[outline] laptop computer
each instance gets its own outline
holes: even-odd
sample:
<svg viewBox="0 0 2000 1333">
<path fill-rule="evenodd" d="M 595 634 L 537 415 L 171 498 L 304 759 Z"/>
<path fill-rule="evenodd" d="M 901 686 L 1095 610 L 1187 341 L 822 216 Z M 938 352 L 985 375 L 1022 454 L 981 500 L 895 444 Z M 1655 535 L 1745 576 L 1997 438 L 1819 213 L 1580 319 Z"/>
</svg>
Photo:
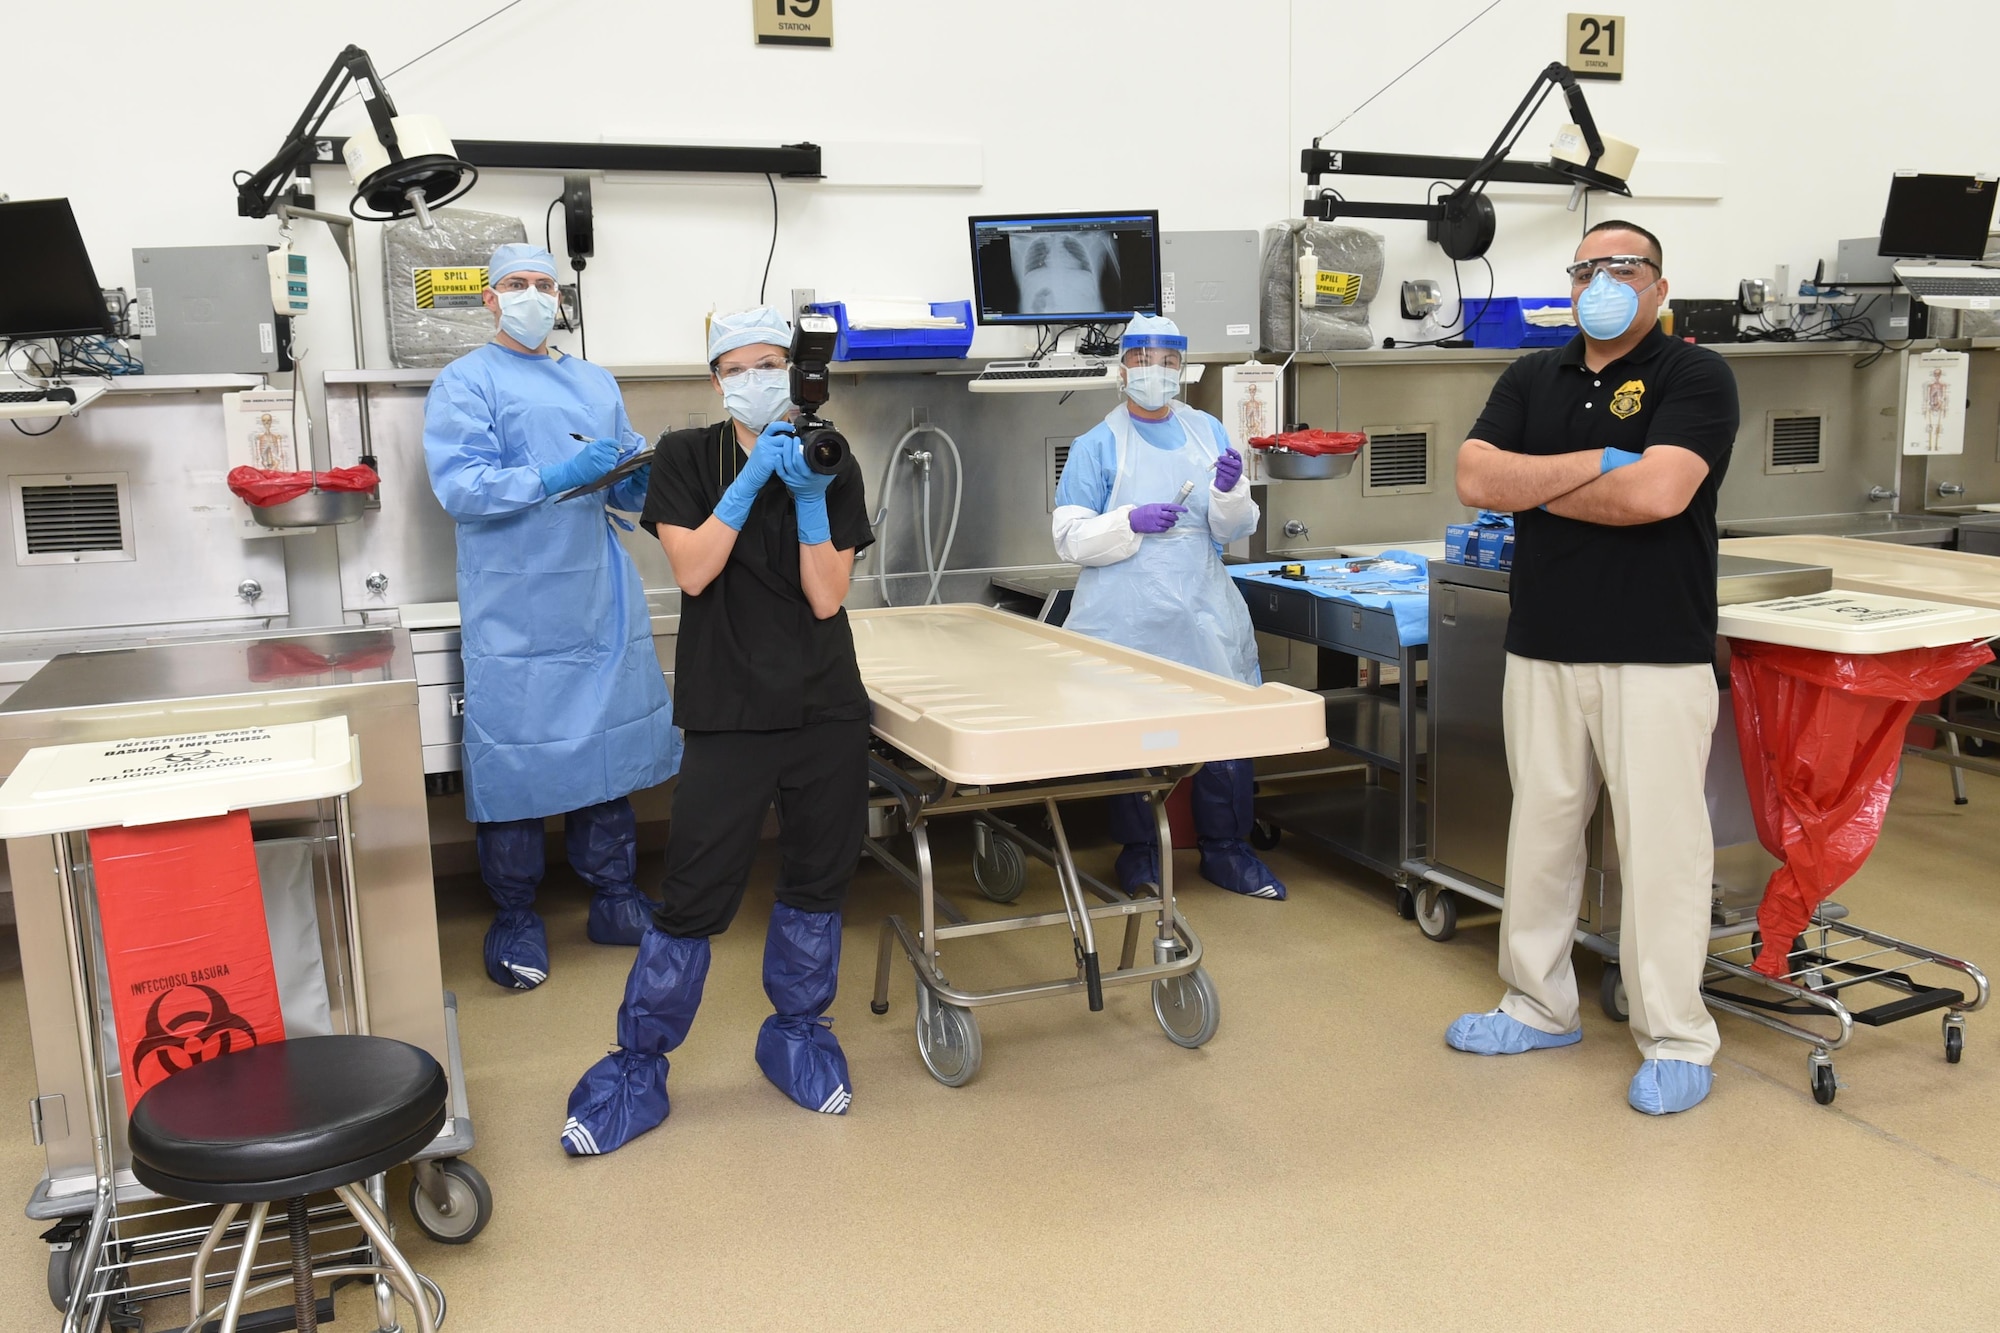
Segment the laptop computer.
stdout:
<svg viewBox="0 0 2000 1333">
<path fill-rule="evenodd" d="M 1990 309 L 2000 305 L 2000 270 L 1976 263 L 1985 257 L 1996 197 L 2000 197 L 2000 186 L 1992 175 L 1959 176 L 1898 171 L 1892 179 L 1879 245 L 1879 254 L 1897 259 L 1893 269 L 1896 279 L 1925 304 L 1946 308 Z"/>
</svg>

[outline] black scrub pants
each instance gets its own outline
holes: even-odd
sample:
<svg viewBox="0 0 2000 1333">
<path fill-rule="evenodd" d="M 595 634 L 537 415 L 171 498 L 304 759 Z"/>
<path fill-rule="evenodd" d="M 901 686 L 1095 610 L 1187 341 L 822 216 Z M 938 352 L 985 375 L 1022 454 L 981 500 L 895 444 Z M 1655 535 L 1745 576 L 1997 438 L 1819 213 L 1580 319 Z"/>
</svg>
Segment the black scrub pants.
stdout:
<svg viewBox="0 0 2000 1333">
<path fill-rule="evenodd" d="M 768 809 L 776 802 L 779 825 L 777 900 L 801 911 L 819 913 L 839 911 L 859 857 L 867 819 L 869 723 L 864 719 L 820 723 L 783 731 L 686 732 L 683 759 L 674 795 L 662 904 L 653 915 L 658 928 L 673 936 L 704 937 L 723 933 L 739 911 Z"/>
</svg>

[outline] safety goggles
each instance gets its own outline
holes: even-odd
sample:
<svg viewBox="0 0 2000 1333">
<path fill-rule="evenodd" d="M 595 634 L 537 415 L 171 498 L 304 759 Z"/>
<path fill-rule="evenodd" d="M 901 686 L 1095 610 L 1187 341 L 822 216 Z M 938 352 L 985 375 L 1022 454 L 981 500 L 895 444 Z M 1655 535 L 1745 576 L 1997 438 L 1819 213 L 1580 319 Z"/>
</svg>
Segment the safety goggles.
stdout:
<svg viewBox="0 0 2000 1333">
<path fill-rule="evenodd" d="M 1120 360 L 1127 368 L 1148 365 L 1163 365 L 1179 370 L 1183 364 L 1183 353 L 1178 349 L 1167 347 L 1149 347 L 1128 347 L 1122 351 Z"/>
<path fill-rule="evenodd" d="M 531 287 L 549 295 L 557 295 L 558 287 L 555 279 L 542 275 L 517 275 L 505 276 L 494 285 L 494 290 L 501 293 L 507 293 L 526 290 Z"/>
<path fill-rule="evenodd" d="M 726 369 L 717 368 L 716 373 L 718 379 L 725 383 L 751 371 L 785 370 L 787 365 L 786 357 L 780 353 L 772 353 L 761 358 L 755 363 L 734 365 Z"/>
<path fill-rule="evenodd" d="M 1641 284 L 1648 270 L 1659 272 L 1659 266 L 1648 257 L 1631 255 L 1615 255 L 1579 261 L 1567 266 L 1565 270 L 1573 286 L 1587 285 L 1599 270 L 1605 272 L 1614 280 L 1625 285 L 1637 286 Z"/>
</svg>

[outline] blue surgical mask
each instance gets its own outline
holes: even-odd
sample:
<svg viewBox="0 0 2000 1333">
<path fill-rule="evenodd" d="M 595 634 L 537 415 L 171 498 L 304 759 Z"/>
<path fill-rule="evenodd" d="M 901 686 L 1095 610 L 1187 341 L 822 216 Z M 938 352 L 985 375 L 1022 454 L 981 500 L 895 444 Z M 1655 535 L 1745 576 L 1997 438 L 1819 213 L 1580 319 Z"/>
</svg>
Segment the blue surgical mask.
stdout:
<svg viewBox="0 0 2000 1333">
<path fill-rule="evenodd" d="M 1618 282 L 1600 269 L 1575 302 L 1575 313 L 1579 327 L 1590 338 L 1600 341 L 1612 341 L 1623 335 L 1630 329 L 1639 307 L 1639 292 L 1626 284 Z"/>
<path fill-rule="evenodd" d="M 558 307 L 556 297 L 532 287 L 519 290 L 498 293 L 500 309 L 499 329 L 522 346 L 531 350 L 539 348 L 544 344 L 554 326 Z"/>
<path fill-rule="evenodd" d="M 1180 389 L 1181 373 L 1178 368 L 1165 365 L 1147 365 L 1126 368 L 1125 394 L 1136 404 L 1147 411 L 1156 411 L 1178 396 Z"/>
<path fill-rule="evenodd" d="M 732 418 L 757 431 L 783 417 L 790 406 L 790 374 L 783 368 L 758 368 L 732 375 L 722 381 L 725 409 Z"/>
</svg>

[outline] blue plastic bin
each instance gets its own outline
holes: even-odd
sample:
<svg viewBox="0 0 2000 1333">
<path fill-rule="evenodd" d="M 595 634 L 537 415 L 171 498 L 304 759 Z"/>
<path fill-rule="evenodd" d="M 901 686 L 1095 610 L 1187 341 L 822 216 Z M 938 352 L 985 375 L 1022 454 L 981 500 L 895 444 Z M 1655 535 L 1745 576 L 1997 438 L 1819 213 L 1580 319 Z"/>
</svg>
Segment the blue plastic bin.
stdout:
<svg viewBox="0 0 2000 1333">
<path fill-rule="evenodd" d="M 849 328 L 845 304 L 840 302 L 814 304 L 810 309 L 833 317 L 839 325 L 835 361 L 965 358 L 974 334 L 972 303 L 968 301 L 932 302 L 930 308 L 932 315 L 955 317 L 961 321 L 961 328 L 871 329 L 853 331 Z"/>
<path fill-rule="evenodd" d="M 1528 298 L 1522 297 L 1495 297 L 1489 303 L 1468 299 L 1464 303 L 1469 319 L 1464 332 L 1475 346 L 1485 348 L 1550 347 L 1566 344 L 1578 331 L 1574 325 L 1545 328 L 1526 323 L 1525 312 L 1553 306 L 1567 308 L 1572 304 L 1567 297 Z"/>
</svg>

